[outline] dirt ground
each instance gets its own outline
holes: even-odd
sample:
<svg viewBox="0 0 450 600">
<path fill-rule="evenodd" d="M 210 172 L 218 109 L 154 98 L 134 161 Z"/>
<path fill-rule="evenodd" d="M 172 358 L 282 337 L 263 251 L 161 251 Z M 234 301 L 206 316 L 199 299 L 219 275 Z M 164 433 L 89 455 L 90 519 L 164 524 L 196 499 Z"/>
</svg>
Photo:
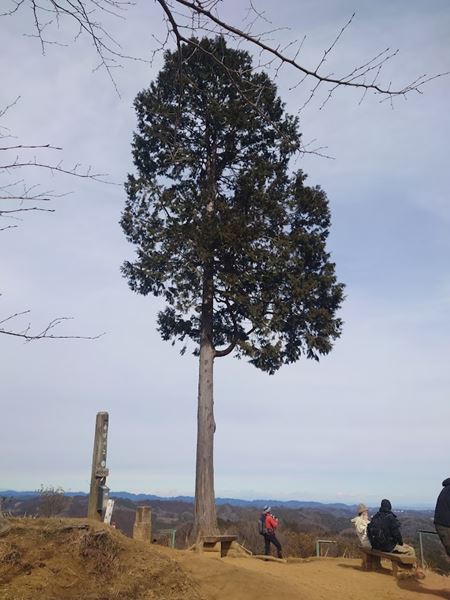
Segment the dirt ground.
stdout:
<svg viewBox="0 0 450 600">
<path fill-rule="evenodd" d="M 198 581 L 202 595 L 209 600 L 383 600 L 432 600 L 441 599 L 450 600 L 450 579 L 427 571 L 425 580 L 419 581 L 410 579 L 398 580 L 392 576 L 390 569 L 386 568 L 379 572 L 366 572 L 361 569 L 361 560 L 328 558 L 324 559 L 312 559 L 308 562 L 285 564 L 266 562 L 253 558 L 227 558 L 223 559 L 207 556 L 197 556 L 184 553 L 179 559 L 184 568 Z"/>
<path fill-rule="evenodd" d="M 379 572 L 366 572 L 361 569 L 360 561 L 349 559 L 312 559 L 306 562 L 284 564 L 264 561 L 249 557 L 220 559 L 212 554 L 200 554 L 174 550 L 131 540 L 120 533 L 101 524 L 77 519 L 53 519 L 43 520 L 13 519 L 11 532 L 0 538 L 0 600 L 237 600 L 432 600 L 439 599 L 450 600 L 450 579 L 427 571 L 425 580 L 395 579 L 387 567 Z"/>
</svg>

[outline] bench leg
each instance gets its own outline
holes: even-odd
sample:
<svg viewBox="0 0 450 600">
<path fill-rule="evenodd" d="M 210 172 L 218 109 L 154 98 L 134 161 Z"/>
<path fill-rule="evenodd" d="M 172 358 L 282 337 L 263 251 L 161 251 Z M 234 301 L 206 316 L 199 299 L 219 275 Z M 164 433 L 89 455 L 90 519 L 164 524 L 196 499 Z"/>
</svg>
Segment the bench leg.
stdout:
<svg viewBox="0 0 450 600">
<path fill-rule="evenodd" d="M 381 567 L 381 561 L 380 557 L 371 555 L 366 555 L 366 567 L 364 567 L 368 570 L 379 570 Z"/>
<path fill-rule="evenodd" d="M 417 572 L 416 568 L 412 565 L 401 565 L 393 562 L 392 567 L 393 575 L 398 579 L 408 579 L 415 576 Z"/>
<path fill-rule="evenodd" d="M 221 542 L 221 550 L 220 548 L 221 557 L 226 557 L 228 554 L 232 546 L 232 542 Z"/>
<path fill-rule="evenodd" d="M 203 553 L 204 552 L 212 552 L 221 554 L 221 542 L 217 542 L 213 543 L 209 542 L 205 542 L 201 543 Z"/>
</svg>

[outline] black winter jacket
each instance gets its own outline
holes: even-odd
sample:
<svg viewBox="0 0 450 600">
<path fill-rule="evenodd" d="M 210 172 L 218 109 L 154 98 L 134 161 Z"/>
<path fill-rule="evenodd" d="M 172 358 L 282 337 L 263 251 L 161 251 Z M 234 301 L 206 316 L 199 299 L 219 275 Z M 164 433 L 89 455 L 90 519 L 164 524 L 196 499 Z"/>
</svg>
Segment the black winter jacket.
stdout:
<svg viewBox="0 0 450 600">
<path fill-rule="evenodd" d="M 403 545 L 403 541 L 400 529 L 400 524 L 395 514 L 390 511 L 381 510 L 373 516 L 371 521 L 378 520 L 377 526 L 380 526 L 384 533 L 385 543 L 380 546 L 370 540 L 374 549 L 380 550 L 386 552 L 391 552 L 397 544 Z"/>
<path fill-rule="evenodd" d="M 441 526 L 450 527 L 450 478 L 448 478 L 443 481 L 442 485 L 444 486 L 439 495 L 437 500 L 434 517 L 434 523 Z"/>
</svg>

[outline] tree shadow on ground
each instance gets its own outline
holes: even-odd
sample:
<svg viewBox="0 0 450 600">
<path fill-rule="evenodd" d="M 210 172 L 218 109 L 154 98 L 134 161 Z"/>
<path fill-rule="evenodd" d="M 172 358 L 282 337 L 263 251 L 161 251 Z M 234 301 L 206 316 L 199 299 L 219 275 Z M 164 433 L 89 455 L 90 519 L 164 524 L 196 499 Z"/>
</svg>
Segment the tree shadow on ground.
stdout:
<svg viewBox="0 0 450 600">
<path fill-rule="evenodd" d="M 426 594 L 442 598 L 446 600 L 450 600 L 450 590 L 440 589 L 431 589 L 427 587 L 424 583 L 411 579 L 407 580 L 398 580 L 397 583 L 402 590 L 409 591 L 420 594 Z"/>
<path fill-rule="evenodd" d="M 426 586 L 426 582 L 418 581 L 412 577 L 408 577 L 408 579 L 396 579 L 396 582 L 399 588 L 403 590 L 413 592 L 419 594 L 425 594 L 446 600 L 450 600 L 450 590 L 442 589 L 431 589 Z M 361 566 L 351 565 L 340 563 L 337 565 L 344 569 L 349 569 L 362 572 L 369 572 Z M 392 569 L 382 567 L 375 571 L 371 571 L 382 575 L 393 576 Z"/>
<path fill-rule="evenodd" d="M 364 573 L 369 572 L 369 571 L 361 566 L 344 564 L 345 563 L 339 563 L 338 566 L 342 568 L 347 569 L 359 571 Z M 378 569 L 377 568 L 376 572 L 382 575 L 385 575 L 392 576 L 392 570 L 388 568 L 382 567 Z"/>
</svg>

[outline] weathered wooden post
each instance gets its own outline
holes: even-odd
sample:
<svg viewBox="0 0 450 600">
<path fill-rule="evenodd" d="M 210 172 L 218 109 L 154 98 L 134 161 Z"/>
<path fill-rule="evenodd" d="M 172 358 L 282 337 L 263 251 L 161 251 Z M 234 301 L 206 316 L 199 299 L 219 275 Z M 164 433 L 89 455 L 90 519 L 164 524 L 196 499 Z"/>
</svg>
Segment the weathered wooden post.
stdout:
<svg viewBox="0 0 450 600">
<path fill-rule="evenodd" d="M 0 536 L 7 533 L 11 528 L 6 518 L 0 513 Z"/>
<path fill-rule="evenodd" d="M 99 412 L 96 417 L 96 421 L 92 465 L 91 481 L 88 508 L 88 518 L 101 521 L 104 508 L 108 499 L 108 494 L 109 490 L 106 485 L 106 481 L 109 471 L 106 467 L 107 445 L 107 440 L 109 420 L 109 416 L 107 412 Z"/>
<path fill-rule="evenodd" d="M 139 506 L 136 510 L 135 522 L 133 528 L 133 538 L 138 540 L 151 542 L 151 511 L 149 506 Z"/>
<path fill-rule="evenodd" d="M 4 516 L 2 511 L 4 498 L 0 498 L 0 536 L 7 533 L 11 528 L 9 523 L 5 516 Z"/>
</svg>

